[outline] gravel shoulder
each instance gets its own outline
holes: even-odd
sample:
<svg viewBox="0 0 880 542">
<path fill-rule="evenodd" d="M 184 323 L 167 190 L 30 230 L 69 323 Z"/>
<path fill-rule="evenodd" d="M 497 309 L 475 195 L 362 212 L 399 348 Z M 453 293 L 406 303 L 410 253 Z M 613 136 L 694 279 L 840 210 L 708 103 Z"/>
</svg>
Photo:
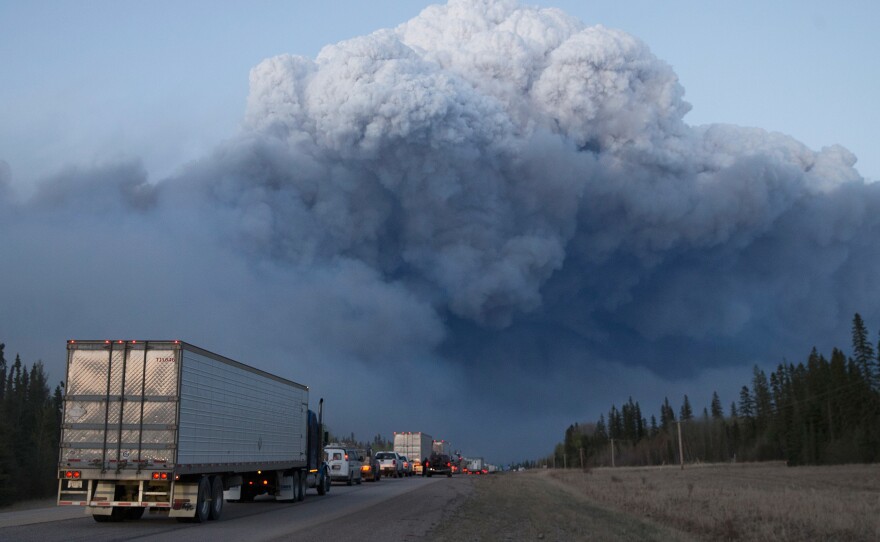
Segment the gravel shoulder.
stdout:
<svg viewBox="0 0 880 542">
<path fill-rule="evenodd" d="M 431 542 L 503 541 L 538 540 L 559 541 L 588 540 L 617 541 L 648 541 L 691 540 L 689 535 L 635 516 L 599 507 L 566 485 L 552 478 L 547 471 L 535 470 L 526 472 L 509 473 L 470 477 L 474 492 L 465 501 L 445 515 L 437 526 L 427 533 L 424 539 Z"/>
</svg>

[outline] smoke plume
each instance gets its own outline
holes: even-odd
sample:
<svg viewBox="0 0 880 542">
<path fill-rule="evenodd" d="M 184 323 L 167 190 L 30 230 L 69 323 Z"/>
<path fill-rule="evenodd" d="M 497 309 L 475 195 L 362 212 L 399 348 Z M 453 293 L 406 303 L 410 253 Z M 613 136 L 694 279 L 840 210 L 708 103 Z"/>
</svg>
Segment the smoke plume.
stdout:
<svg viewBox="0 0 880 542">
<path fill-rule="evenodd" d="M 675 72 L 635 36 L 600 26 L 587 26 L 557 10 L 524 7 L 513 1 L 455 0 L 429 8 L 403 25 L 325 47 L 315 59 L 290 54 L 267 59 L 252 69 L 243 129 L 209 156 L 154 184 L 138 163 L 110 163 L 69 169 L 44 182 L 30 201 L 14 205 L 5 194 L 8 174 L 0 167 L 0 194 L 8 203 L 5 250 L 18 249 L 30 259 L 6 273 L 40 265 L 38 273 L 4 280 L 45 300 L 28 285 L 33 277 L 49 282 L 77 323 L 55 314 L 47 323 L 63 333 L 117 333 L 139 339 L 144 331 L 181 338 L 306 382 L 338 401 L 338 424 L 364 435 L 403 429 L 433 432 L 475 450 L 508 450 L 512 437 L 461 428 L 457 421 L 477 409 L 488 426 L 506 427 L 511 419 L 551 442 L 566 424 L 639 394 L 652 400 L 717 374 L 806 354 L 810 346 L 842 345 L 853 312 L 880 322 L 879 187 L 863 182 L 851 153 L 838 145 L 815 151 L 786 135 L 730 125 L 691 126 L 684 121 L 690 108 Z M 341 413 L 360 404 L 409 405 L 418 402 L 424 410 L 403 409 L 379 420 L 373 410 L 344 417 Z M 424 415 L 437 405 L 448 409 L 449 418 Z M 97 287 L 103 305 L 92 307 L 88 293 Z M 385 397 L 376 390 L 393 384 L 396 395 Z M 24 305 L 26 296 L 11 295 L 5 301 Z M 250 343 L 262 344 L 254 360 Z"/>
</svg>

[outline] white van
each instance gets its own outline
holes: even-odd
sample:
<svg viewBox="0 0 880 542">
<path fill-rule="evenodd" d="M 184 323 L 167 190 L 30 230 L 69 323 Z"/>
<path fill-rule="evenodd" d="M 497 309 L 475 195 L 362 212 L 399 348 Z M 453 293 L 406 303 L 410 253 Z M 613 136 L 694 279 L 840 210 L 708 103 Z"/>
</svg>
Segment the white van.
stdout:
<svg viewBox="0 0 880 542">
<path fill-rule="evenodd" d="M 352 450 L 337 446 L 328 446 L 324 448 L 327 462 L 330 468 L 330 478 L 332 482 L 344 482 L 349 486 L 354 483 L 361 484 L 362 480 L 360 467 L 363 461 L 357 450 Z"/>
</svg>

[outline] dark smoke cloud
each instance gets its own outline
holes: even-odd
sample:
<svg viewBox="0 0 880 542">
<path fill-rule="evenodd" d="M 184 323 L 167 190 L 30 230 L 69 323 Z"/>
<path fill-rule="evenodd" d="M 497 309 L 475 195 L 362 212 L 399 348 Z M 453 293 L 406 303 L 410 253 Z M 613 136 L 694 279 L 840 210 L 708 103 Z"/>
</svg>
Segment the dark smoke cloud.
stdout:
<svg viewBox="0 0 880 542">
<path fill-rule="evenodd" d="M 757 129 L 723 125 L 690 126 L 683 120 L 690 108 L 674 72 L 635 37 L 599 26 L 589 27 L 557 10 L 525 8 L 508 1 L 452 0 L 398 27 L 328 46 L 314 60 L 289 54 L 267 59 L 254 68 L 243 131 L 210 155 L 155 185 L 136 161 L 67 169 L 42 183 L 33 197 L 5 217 L 3 249 L 25 255 L 25 262 L 6 268 L 9 306 L 22 307 L 34 297 L 55 311 L 45 325 L 66 336 L 179 337 L 306 382 L 336 402 L 337 429 L 365 435 L 396 430 L 426 431 L 502 461 L 542 454 L 568 423 L 597 417 L 600 410 L 631 395 L 653 405 L 667 396 L 737 390 L 753 363 L 775 363 L 818 346 L 840 345 L 853 312 L 880 320 L 878 188 L 860 177 L 852 154 L 837 145 L 814 152 L 790 137 Z M 476 413 L 492 431 L 464 428 L 461 422 Z M 524 448 L 512 428 L 537 434 L 534 445 Z M 0 168 L 0 196 L 7 199 L 8 168 Z M 35 283 L 52 284 L 48 296 Z M 22 329 L 6 318 L 3 328 Z"/>
</svg>

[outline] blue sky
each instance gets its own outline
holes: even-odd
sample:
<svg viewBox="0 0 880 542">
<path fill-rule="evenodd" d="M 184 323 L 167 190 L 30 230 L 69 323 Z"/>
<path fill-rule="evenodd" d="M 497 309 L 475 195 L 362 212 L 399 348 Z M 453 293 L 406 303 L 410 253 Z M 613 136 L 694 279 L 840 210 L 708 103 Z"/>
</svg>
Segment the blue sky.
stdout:
<svg viewBox="0 0 880 542">
<path fill-rule="evenodd" d="M 766 366 L 847 345 L 850 316 L 859 311 L 871 329 L 880 324 L 880 184 L 880 165 L 880 154 L 871 135 L 878 122 L 878 4 L 871 2 L 536 2 L 525 6 L 556 7 L 587 24 L 622 30 L 642 40 L 676 75 L 691 109 L 681 121 L 678 88 L 667 67 L 615 32 L 585 29 L 507 6 L 504 16 L 525 16 L 520 55 L 507 55 L 508 26 L 498 31 L 486 9 L 466 12 L 491 30 L 454 35 L 463 21 L 441 10 L 419 17 L 392 40 L 368 37 L 330 50 L 321 65 L 311 62 L 323 47 L 414 20 L 429 2 L 38 2 L 0 2 L 0 254 L 12 255 L 0 269 L 0 328 L 8 359 L 44 360 L 54 380 L 63 377 L 65 339 L 182 339 L 312 386 L 326 401 L 333 430 L 364 436 L 422 430 L 499 463 L 548 453 L 570 423 L 591 421 L 632 396 L 649 417 L 667 396 L 674 405 L 687 393 L 695 409 L 707 404 L 714 390 L 729 405 L 756 365 Z M 600 74 L 581 51 L 589 49 L 620 69 Z M 494 431 L 458 423 L 477 412 Z M 730 126 L 690 127 L 717 123 L 756 127 L 793 138 Z M 860 159 L 852 171 L 848 155 L 830 145 L 845 146 Z M 306 57 L 262 62 L 285 53 Z M 601 79 L 604 90 L 581 83 Z M 397 38 L 420 50 L 401 50 Z"/>
<path fill-rule="evenodd" d="M 152 179 L 166 177 L 184 162 L 201 156 L 236 131 L 243 114 L 250 69 L 265 58 L 286 52 L 314 57 L 323 46 L 407 21 L 433 2 L 414 1 L 338 2 L 269 1 L 245 2 L 169 1 L 18 2 L 0 1 L 0 61 L 5 77 L 0 93 L 0 158 L 10 164 L 14 178 L 25 191 L 30 182 L 66 165 L 124 156 L 142 158 Z M 549 0 L 524 4 L 557 7 L 587 23 L 621 29 L 645 41 L 655 55 L 673 66 L 693 108 L 685 119 L 690 125 L 720 122 L 762 128 L 791 135 L 815 150 L 837 142 L 858 156 L 857 168 L 867 179 L 880 180 L 880 153 L 874 135 L 880 116 L 874 101 L 880 82 L 880 37 L 876 31 L 880 8 L 876 2 L 760 1 L 722 2 L 675 1 L 596 2 Z"/>
</svg>

